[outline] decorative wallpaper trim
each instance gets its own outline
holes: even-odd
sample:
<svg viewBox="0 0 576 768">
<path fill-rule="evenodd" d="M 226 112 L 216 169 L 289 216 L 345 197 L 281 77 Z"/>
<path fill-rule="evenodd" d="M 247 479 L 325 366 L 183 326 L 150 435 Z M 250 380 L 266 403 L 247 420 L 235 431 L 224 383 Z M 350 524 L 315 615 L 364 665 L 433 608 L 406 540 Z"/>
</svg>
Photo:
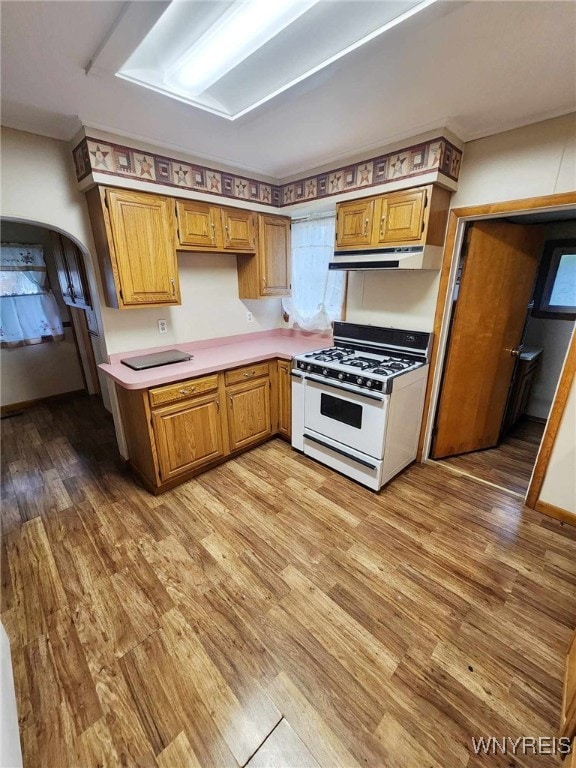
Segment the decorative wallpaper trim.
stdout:
<svg viewBox="0 0 576 768">
<path fill-rule="evenodd" d="M 200 192 L 226 198 L 256 202 L 278 207 L 280 203 L 280 187 L 227 172 L 128 147 L 86 137 L 73 150 L 77 179 L 81 181 L 93 172 L 169 186 L 189 191 Z"/>
<path fill-rule="evenodd" d="M 72 150 L 78 182 L 95 172 L 121 178 L 128 178 L 231 199 L 247 201 L 278 207 L 316 200 L 356 190 L 367 190 L 374 187 L 435 172 L 443 174 L 454 181 L 458 181 L 463 151 L 441 136 L 421 143 L 329 171 L 312 175 L 284 185 L 274 185 L 223 171 L 128 147 L 86 137 Z"/>
</svg>

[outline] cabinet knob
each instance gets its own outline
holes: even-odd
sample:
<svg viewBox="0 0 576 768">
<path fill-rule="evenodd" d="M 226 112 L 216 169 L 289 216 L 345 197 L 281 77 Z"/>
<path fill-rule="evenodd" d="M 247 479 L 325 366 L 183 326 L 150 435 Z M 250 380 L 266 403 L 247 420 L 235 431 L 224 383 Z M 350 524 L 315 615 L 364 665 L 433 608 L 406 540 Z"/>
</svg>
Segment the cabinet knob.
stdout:
<svg viewBox="0 0 576 768">
<path fill-rule="evenodd" d="M 172 293 L 175 294 L 175 281 L 173 277 L 171 277 L 170 280 L 170 282 L 172 286 Z"/>
<path fill-rule="evenodd" d="M 367 232 L 369 220 L 370 219 L 366 218 L 364 223 L 364 227 L 363 234 L 365 237 L 367 234 Z"/>
<path fill-rule="evenodd" d="M 212 234 L 212 243 L 215 244 L 215 226 L 214 222 L 211 222 Z"/>
<path fill-rule="evenodd" d="M 180 394 L 185 395 L 191 394 L 196 388 L 195 386 L 188 389 L 180 389 L 179 392 Z"/>
</svg>

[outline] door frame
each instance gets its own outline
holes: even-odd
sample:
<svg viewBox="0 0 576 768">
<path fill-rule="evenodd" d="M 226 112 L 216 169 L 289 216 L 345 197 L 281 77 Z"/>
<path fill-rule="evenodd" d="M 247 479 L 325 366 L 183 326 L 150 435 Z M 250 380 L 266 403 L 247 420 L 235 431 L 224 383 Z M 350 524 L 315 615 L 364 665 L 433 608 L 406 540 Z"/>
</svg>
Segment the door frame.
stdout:
<svg viewBox="0 0 576 768">
<path fill-rule="evenodd" d="M 443 256 L 433 329 L 433 343 L 417 457 L 417 461 L 430 461 L 432 434 L 440 392 L 442 375 L 448 348 L 448 338 L 451 315 L 451 300 L 456 280 L 466 225 L 471 222 L 505 217 L 518 214 L 573 210 L 576 219 L 576 191 L 525 199 L 514 200 L 452 209 L 450 213 Z M 574 375 L 576 364 L 576 337 L 574 333 L 566 356 L 526 497 L 526 505 L 537 509 L 539 496 L 560 422 Z"/>
</svg>

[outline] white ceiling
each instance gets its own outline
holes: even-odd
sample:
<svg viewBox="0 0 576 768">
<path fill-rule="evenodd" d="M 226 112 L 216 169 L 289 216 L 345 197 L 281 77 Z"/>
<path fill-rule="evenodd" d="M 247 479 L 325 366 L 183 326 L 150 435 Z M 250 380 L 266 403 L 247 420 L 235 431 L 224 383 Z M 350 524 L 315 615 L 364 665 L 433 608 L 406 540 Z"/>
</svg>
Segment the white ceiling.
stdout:
<svg viewBox="0 0 576 768">
<path fill-rule="evenodd" d="M 465 141 L 576 110 L 576 3 L 560 0 L 439 2 L 232 123 L 227 120 L 120 79 L 102 69 L 84 71 L 113 28 L 120 13 L 130 11 L 136 20 L 132 27 L 135 43 L 145 35 L 147 22 L 136 17 L 157 15 L 167 3 L 147 2 L 127 4 L 113 0 L 1 2 L 2 124 L 69 141 L 83 124 L 279 180 L 433 129 L 447 126 Z M 364 0 L 321 0 L 354 5 L 361 14 Z"/>
</svg>

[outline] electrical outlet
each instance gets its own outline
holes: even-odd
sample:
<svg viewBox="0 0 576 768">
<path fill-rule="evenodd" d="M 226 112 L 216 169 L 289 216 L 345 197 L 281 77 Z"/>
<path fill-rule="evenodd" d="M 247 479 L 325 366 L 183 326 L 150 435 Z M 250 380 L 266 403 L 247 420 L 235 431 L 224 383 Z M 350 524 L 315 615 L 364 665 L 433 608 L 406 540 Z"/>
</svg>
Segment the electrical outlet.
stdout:
<svg viewBox="0 0 576 768">
<path fill-rule="evenodd" d="M 159 319 L 157 322 L 158 328 L 158 332 L 161 334 L 166 333 L 168 329 L 167 325 L 167 321 L 164 319 Z"/>
<path fill-rule="evenodd" d="M 247 322 L 251 323 L 252 322 L 254 321 L 254 317 L 252 312 L 248 311 L 247 314 Z"/>
</svg>

